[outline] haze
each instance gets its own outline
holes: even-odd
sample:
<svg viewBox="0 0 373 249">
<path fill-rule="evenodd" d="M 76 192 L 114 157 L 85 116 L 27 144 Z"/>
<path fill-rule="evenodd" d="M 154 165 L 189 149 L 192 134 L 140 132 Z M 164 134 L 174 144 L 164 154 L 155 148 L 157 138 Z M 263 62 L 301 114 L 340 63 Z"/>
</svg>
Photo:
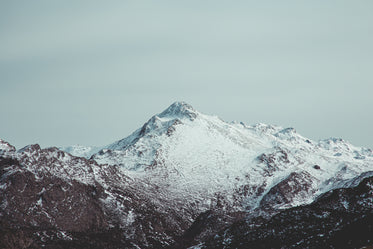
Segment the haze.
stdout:
<svg viewBox="0 0 373 249">
<path fill-rule="evenodd" d="M 0 136 L 18 148 L 36 142 L 42 146 L 91 145 L 105 145 L 127 136 L 155 114 L 162 111 L 175 101 L 184 100 L 203 113 L 217 115 L 228 122 L 234 120 L 252 124 L 259 122 L 295 128 L 298 133 L 315 140 L 332 137 L 340 137 L 356 145 L 373 148 L 373 117 L 372 113 L 373 99 L 373 1 L 310 1 L 101 1 L 3 1 L 0 6 Z"/>
</svg>

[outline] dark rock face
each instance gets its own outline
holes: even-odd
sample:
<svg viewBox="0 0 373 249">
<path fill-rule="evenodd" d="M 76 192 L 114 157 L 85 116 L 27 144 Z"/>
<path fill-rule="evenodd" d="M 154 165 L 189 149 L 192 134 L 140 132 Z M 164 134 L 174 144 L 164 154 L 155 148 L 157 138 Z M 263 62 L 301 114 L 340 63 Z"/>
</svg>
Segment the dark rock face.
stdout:
<svg viewBox="0 0 373 249">
<path fill-rule="evenodd" d="M 25 166 L 16 159 L 9 157 L 8 158 L 0 157 L 0 163 L 2 170 L 1 179 L 0 200 L 1 204 L 0 209 L 0 248 L 40 248 L 45 246 L 51 248 L 57 248 L 61 245 L 70 245 L 74 247 L 75 234 L 88 233 L 100 233 L 109 229 L 109 225 L 103 209 L 101 208 L 100 200 L 104 195 L 103 189 L 98 185 L 87 185 L 75 180 L 61 178 L 51 174 L 46 171 L 41 172 L 37 175 L 27 170 Z M 29 148 L 28 151 L 39 150 L 40 153 L 40 147 L 35 149 Z M 47 158 L 41 157 L 41 162 Z"/>
<path fill-rule="evenodd" d="M 285 164 L 289 163 L 289 160 L 287 152 L 281 148 L 277 148 L 274 152 L 268 154 L 264 153 L 257 157 L 258 162 L 263 164 L 264 165 L 263 169 L 264 169 L 267 176 L 269 176 L 273 175 L 273 172 L 277 170 L 280 163 L 285 163 Z"/>
<path fill-rule="evenodd" d="M 95 161 L 73 157 L 59 150 L 52 148 L 42 150 L 39 146 L 34 145 L 26 147 L 16 154 L 14 150 L 0 155 L 0 248 L 148 248 L 161 248 L 169 246 L 191 223 L 183 214 L 169 208 L 168 210 L 157 205 L 151 197 L 155 193 L 145 192 L 140 186 L 145 183 L 138 182 L 131 184 L 131 179 L 119 174 L 117 167 L 98 165 Z M 146 191 L 156 188 L 147 187 Z"/>
<path fill-rule="evenodd" d="M 365 178 L 356 188 L 337 189 L 326 193 L 313 203 L 309 205 L 292 208 L 281 212 L 259 226 L 252 229 L 247 221 L 243 220 L 220 232 L 219 235 L 208 241 L 202 248 L 361 248 L 364 246 L 373 246 L 373 177 Z"/>
<path fill-rule="evenodd" d="M 298 199 L 302 202 L 307 198 L 317 191 L 311 187 L 315 180 L 309 173 L 305 172 L 292 172 L 289 176 L 274 186 L 270 190 L 262 199 L 260 204 L 263 208 L 268 209 L 274 209 L 277 207 L 285 208 L 283 207 L 292 207 L 287 205 L 291 203 L 296 203 Z"/>
<path fill-rule="evenodd" d="M 322 168 L 318 165 L 314 165 L 313 168 L 319 170 Z"/>
<path fill-rule="evenodd" d="M 24 223 L 36 226 L 48 227 L 52 224 L 57 224 L 59 229 L 77 232 L 102 229 L 108 226 L 103 212 L 100 208 L 99 198 L 103 195 L 103 191 L 97 186 L 85 185 L 75 181 L 67 183 L 58 178 L 49 177 L 45 177 L 42 182 L 36 181 L 35 176 L 30 173 L 15 173 L 10 178 L 10 185 L 7 192 L 3 195 L 6 199 L 8 208 L 17 207 L 17 209 L 5 209 L 5 215 L 12 215 L 12 223 L 16 224 L 20 224 Z M 24 191 L 21 195 L 18 192 Z"/>
</svg>

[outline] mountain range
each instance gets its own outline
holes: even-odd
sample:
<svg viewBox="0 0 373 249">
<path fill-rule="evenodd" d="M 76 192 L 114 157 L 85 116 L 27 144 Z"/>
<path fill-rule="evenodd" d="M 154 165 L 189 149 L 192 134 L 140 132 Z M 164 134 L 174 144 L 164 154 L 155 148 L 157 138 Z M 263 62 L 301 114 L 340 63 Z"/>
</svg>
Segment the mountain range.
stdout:
<svg viewBox="0 0 373 249">
<path fill-rule="evenodd" d="M 176 102 L 161 113 L 153 116 L 140 128 L 127 137 L 105 146 L 90 147 L 80 146 L 41 148 L 38 144 L 30 145 L 18 150 L 4 140 L 0 140 L 0 248 L 360 248 L 373 245 L 373 153 L 371 149 L 358 147 L 338 138 L 314 141 L 298 134 L 295 129 L 262 124 L 249 125 L 236 122 L 227 123 L 218 117 L 201 113 L 185 102 Z"/>
</svg>

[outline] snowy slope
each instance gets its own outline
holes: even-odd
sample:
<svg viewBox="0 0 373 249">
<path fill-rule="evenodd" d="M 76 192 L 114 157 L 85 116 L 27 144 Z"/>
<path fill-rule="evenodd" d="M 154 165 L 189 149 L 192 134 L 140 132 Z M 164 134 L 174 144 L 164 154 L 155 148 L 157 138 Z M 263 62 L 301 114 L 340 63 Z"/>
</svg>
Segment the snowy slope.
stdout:
<svg viewBox="0 0 373 249">
<path fill-rule="evenodd" d="M 231 207 L 247 209 L 258 208 L 262 199 L 278 201 L 278 197 L 272 199 L 269 195 L 285 195 L 284 191 L 295 193 L 291 196 L 283 196 L 284 202 L 270 204 L 279 209 L 309 203 L 322 193 L 345 184 L 349 180 L 373 169 L 373 150 L 356 147 L 341 139 L 333 138 L 316 142 L 301 136 L 292 128 L 285 128 L 262 124 L 250 126 L 242 123 L 228 123 L 215 116 L 211 116 L 200 113 L 184 102 L 176 102 L 160 114 L 154 116 L 142 127 L 128 137 L 106 146 L 91 157 L 100 164 L 119 165 L 127 175 L 156 184 L 165 194 L 203 208 L 208 208 L 222 201 Z M 304 184 L 302 188 L 295 190 L 294 185 Z M 81 155 L 91 155 L 85 152 Z"/>
<path fill-rule="evenodd" d="M 60 147 L 58 148 L 74 156 L 89 158 L 94 154 L 101 150 L 103 148 L 101 147 L 84 146 L 80 145 L 72 145 L 74 146 Z"/>
</svg>

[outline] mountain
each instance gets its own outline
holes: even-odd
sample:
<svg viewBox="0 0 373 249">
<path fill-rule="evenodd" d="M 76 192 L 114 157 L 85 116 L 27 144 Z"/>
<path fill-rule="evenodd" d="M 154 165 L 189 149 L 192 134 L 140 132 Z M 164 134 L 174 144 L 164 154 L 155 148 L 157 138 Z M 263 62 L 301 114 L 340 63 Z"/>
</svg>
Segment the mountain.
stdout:
<svg viewBox="0 0 373 249">
<path fill-rule="evenodd" d="M 371 149 L 356 147 L 341 139 L 332 138 L 316 142 L 299 135 L 294 129 L 261 124 L 228 123 L 215 116 L 204 115 L 185 102 L 176 102 L 162 112 L 150 118 L 144 125 L 129 136 L 106 146 L 96 147 L 74 146 L 70 147 L 41 149 L 37 144 L 17 150 L 7 142 L 0 140 L 0 218 L 0 247 L 8 248 L 184 248 L 199 244 L 195 247 L 221 248 L 264 244 L 268 246 L 274 237 L 265 236 L 276 223 L 282 229 L 279 234 L 290 234 L 294 231 L 286 228 L 286 221 L 272 223 L 279 217 L 289 216 L 288 220 L 297 219 L 292 212 L 299 209 L 301 220 L 311 212 L 325 210 L 318 203 L 331 203 L 327 196 L 335 191 L 344 191 L 349 194 L 337 196 L 335 203 L 353 206 L 360 201 L 364 207 L 340 213 L 349 225 L 359 217 L 370 224 L 369 215 L 373 208 L 369 203 L 371 192 L 366 189 L 354 199 L 353 190 L 366 183 L 373 175 L 373 153 Z M 305 239 L 300 231 L 299 240 L 276 244 L 275 248 L 290 247 Z M 302 229 L 313 232 L 314 225 L 306 222 Z M 324 224 L 336 224 L 336 220 L 323 219 Z M 359 245 L 369 245 L 370 241 L 364 238 Z M 366 216 L 358 216 L 364 208 Z M 260 242 L 263 237 L 267 244 Z"/>
<path fill-rule="evenodd" d="M 364 172 L 372 170 L 373 160 L 373 150 L 356 147 L 341 139 L 333 138 L 316 142 L 301 136 L 292 128 L 284 128 L 261 124 L 251 126 L 240 123 L 228 123 L 217 117 L 200 113 L 184 102 L 176 102 L 161 113 L 154 116 L 139 129 L 129 136 L 104 147 L 98 152 L 91 155 L 92 159 L 101 164 L 118 165 L 132 177 L 151 181 L 169 195 L 184 198 L 186 202 L 194 202 L 198 200 L 202 210 L 209 207 L 214 196 L 222 195 L 225 202 L 230 206 L 240 210 L 252 210 L 261 206 L 278 209 L 291 207 L 312 202 L 319 195 L 331 189 L 344 186 L 348 181 Z M 291 196 L 286 196 L 291 184 L 299 189 L 292 188 Z"/>
</svg>

